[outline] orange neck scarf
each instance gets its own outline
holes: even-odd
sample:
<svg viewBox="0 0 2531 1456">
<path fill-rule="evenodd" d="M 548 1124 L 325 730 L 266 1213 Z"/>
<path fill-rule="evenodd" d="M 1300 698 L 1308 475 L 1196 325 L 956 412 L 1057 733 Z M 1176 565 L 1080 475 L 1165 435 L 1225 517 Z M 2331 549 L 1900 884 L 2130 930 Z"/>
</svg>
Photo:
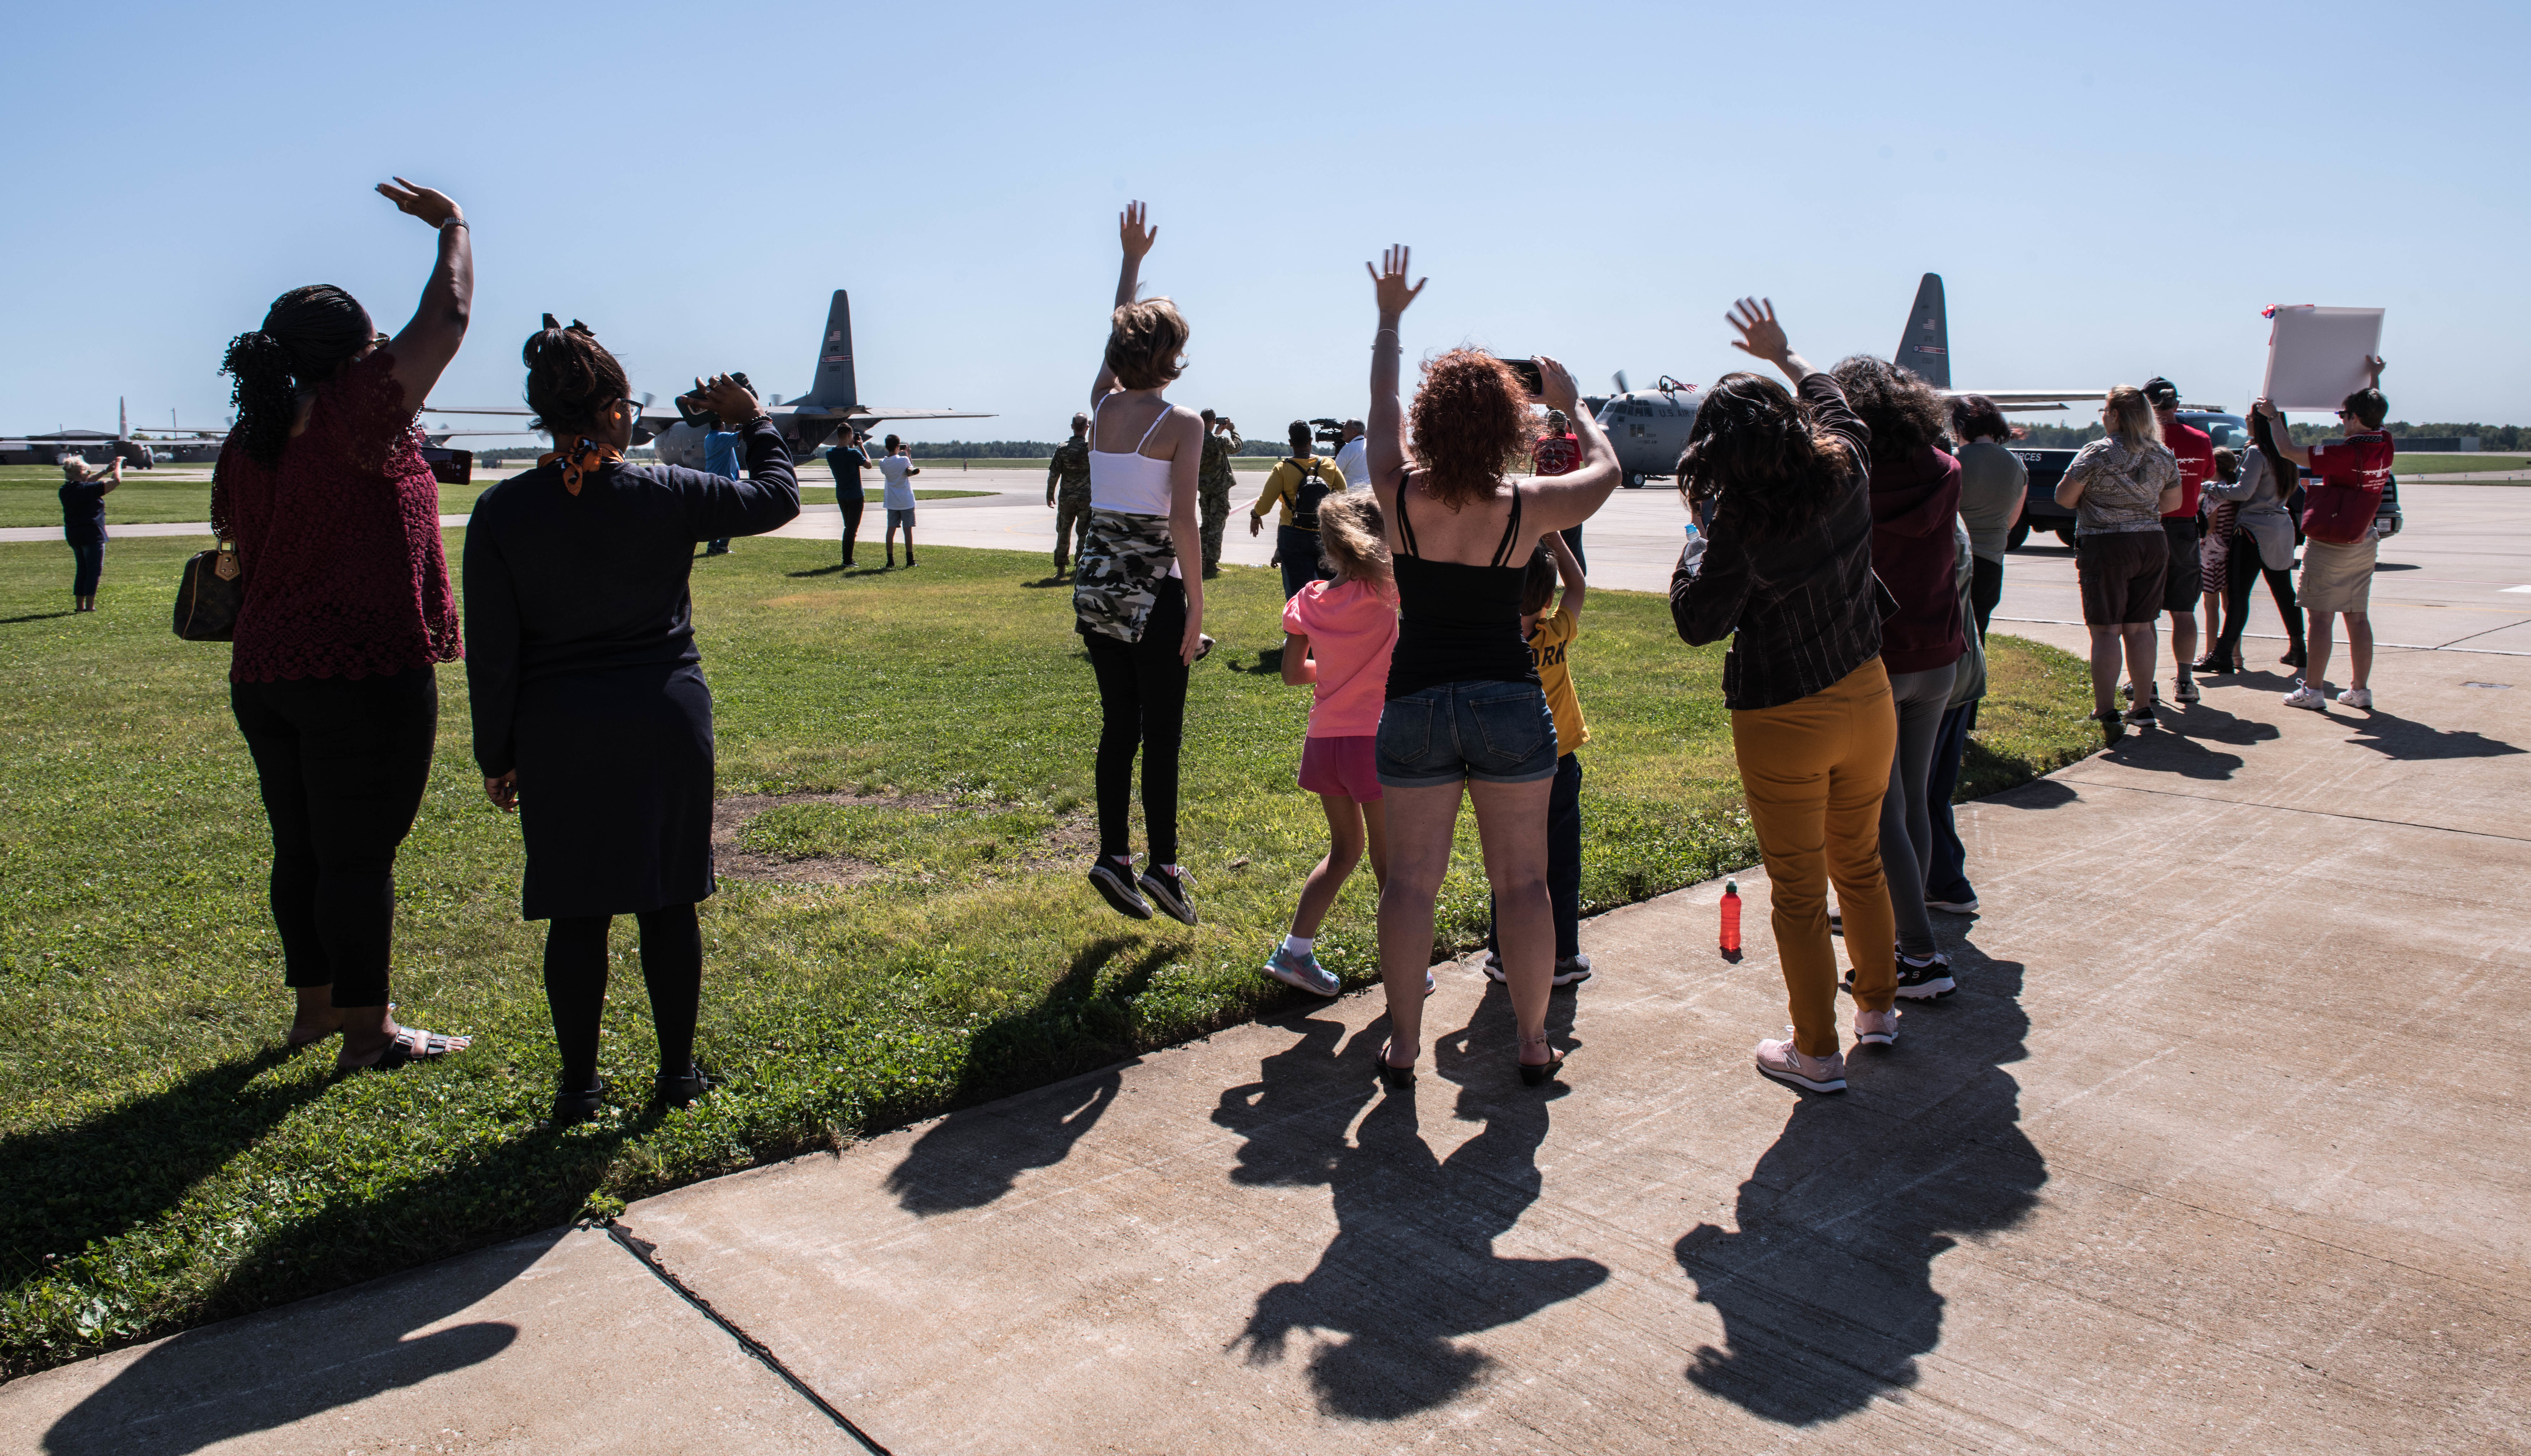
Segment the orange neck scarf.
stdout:
<svg viewBox="0 0 2531 1456">
<path fill-rule="evenodd" d="M 608 462 L 620 462 L 623 458 L 621 450 L 610 444 L 601 444 L 582 436 L 571 449 L 548 452 L 538 457 L 537 466 L 560 464 L 564 487 L 569 494 L 576 496 L 580 493 L 586 475 L 595 472 Z"/>
</svg>

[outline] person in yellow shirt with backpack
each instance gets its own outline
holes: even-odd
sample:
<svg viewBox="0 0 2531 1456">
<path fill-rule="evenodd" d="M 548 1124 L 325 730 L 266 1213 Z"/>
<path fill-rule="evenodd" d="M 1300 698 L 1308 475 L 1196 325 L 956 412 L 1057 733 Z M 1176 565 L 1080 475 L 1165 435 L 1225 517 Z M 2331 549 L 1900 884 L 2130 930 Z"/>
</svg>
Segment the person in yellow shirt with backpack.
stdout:
<svg viewBox="0 0 2531 1456">
<path fill-rule="evenodd" d="M 1554 724 L 1559 758 L 1547 808 L 1548 862 L 1547 878 L 1556 944 L 1552 985 L 1573 985 L 1592 977 L 1591 959 L 1579 951 L 1580 819 L 1578 797 L 1583 775 L 1576 752 L 1590 737 L 1569 671 L 1568 652 L 1577 636 L 1587 588 L 1583 566 L 1561 533 L 1542 536 L 1531 557 L 1523 587 L 1522 623 L 1536 670 Z M 1490 923 L 1485 973 L 1497 982 L 1505 979 Z M 1559 578 L 1563 588 L 1560 604 L 1555 597 Z"/>
<path fill-rule="evenodd" d="M 1260 497 L 1251 507 L 1251 534 L 1259 534 L 1266 512 L 1281 503 L 1277 554 L 1286 601 L 1312 582 L 1322 579 L 1317 514 L 1321 502 L 1330 493 L 1342 495 L 1348 488 L 1345 476 L 1332 460 L 1319 457 L 1312 452 L 1313 430 L 1308 420 L 1293 420 L 1287 432 L 1293 454 L 1274 467 Z"/>
</svg>

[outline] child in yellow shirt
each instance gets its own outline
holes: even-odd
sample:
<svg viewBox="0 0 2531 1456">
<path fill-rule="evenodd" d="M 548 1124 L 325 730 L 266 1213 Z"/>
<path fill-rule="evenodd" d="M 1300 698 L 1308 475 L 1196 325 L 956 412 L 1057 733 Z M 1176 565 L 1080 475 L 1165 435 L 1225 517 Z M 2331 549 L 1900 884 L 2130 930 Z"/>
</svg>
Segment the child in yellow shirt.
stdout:
<svg viewBox="0 0 2531 1456">
<path fill-rule="evenodd" d="M 1549 802 L 1547 884 L 1555 931 L 1556 955 L 1552 984 L 1565 987 L 1592 976 L 1591 960 L 1579 950 L 1580 819 L 1578 798 L 1583 774 L 1576 751 L 1590 736 L 1567 665 L 1570 646 L 1577 638 L 1587 591 L 1584 570 L 1559 532 L 1548 532 L 1533 551 L 1524 585 L 1522 622 L 1537 672 L 1554 723 L 1559 756 Z M 1497 981 L 1505 979 L 1490 927 L 1485 973 Z M 1563 588 L 1560 604 L 1555 598 L 1559 578 Z"/>
</svg>

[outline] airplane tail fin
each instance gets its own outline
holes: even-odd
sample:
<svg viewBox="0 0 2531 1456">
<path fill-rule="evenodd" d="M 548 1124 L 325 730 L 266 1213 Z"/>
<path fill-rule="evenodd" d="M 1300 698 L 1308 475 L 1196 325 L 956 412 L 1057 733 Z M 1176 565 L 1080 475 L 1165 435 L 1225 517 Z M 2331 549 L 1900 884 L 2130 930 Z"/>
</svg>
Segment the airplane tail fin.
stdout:
<svg viewBox="0 0 2531 1456">
<path fill-rule="evenodd" d="M 791 402 L 792 407 L 848 407 L 858 404 L 853 356 L 848 295 L 845 290 L 834 291 L 810 391 Z"/>
<path fill-rule="evenodd" d="M 1924 274 L 1893 362 L 1913 371 L 1937 389 L 1949 389 L 1951 384 L 1947 346 L 1947 324 L 1943 283 L 1939 273 Z"/>
</svg>

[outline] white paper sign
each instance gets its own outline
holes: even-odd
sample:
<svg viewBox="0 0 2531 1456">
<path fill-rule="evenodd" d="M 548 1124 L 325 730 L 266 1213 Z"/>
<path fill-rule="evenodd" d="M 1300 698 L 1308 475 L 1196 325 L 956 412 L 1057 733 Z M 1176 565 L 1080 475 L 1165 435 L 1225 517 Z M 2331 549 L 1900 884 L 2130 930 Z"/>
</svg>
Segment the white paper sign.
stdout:
<svg viewBox="0 0 2531 1456">
<path fill-rule="evenodd" d="M 2279 306 L 2275 309 L 2263 394 L 2283 411 L 2334 411 L 2347 394 L 2369 386 L 2373 379 L 2365 358 L 2378 355 L 2384 308 Z"/>
</svg>

